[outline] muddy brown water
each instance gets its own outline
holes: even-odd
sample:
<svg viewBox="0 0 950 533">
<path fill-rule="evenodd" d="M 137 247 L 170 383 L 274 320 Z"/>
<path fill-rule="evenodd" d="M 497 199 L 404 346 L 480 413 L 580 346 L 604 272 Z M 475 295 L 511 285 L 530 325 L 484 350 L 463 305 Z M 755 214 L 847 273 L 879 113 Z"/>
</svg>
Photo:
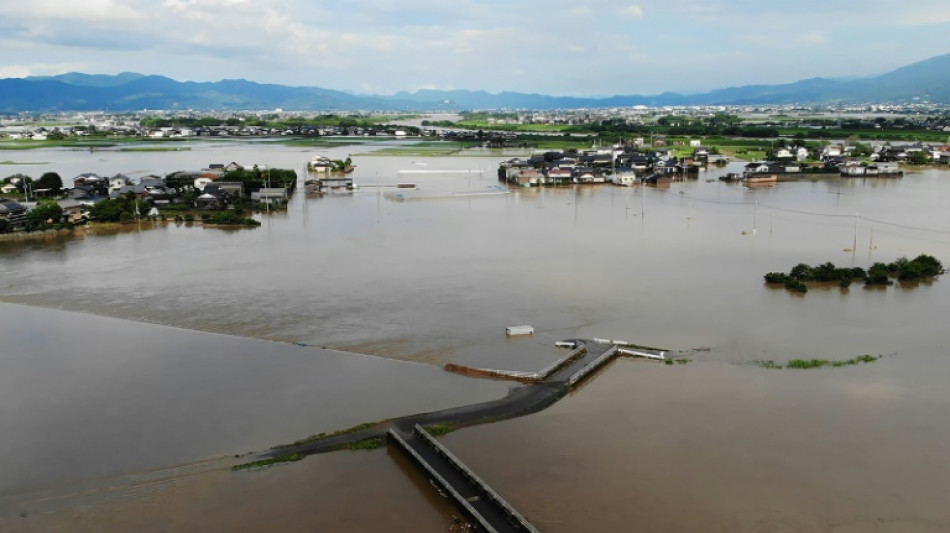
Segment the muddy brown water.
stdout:
<svg viewBox="0 0 950 533">
<path fill-rule="evenodd" d="M 225 524 L 259 508 L 273 510 L 287 521 L 329 530 L 359 530 L 350 517 L 381 524 L 388 515 L 353 512 L 388 493 L 400 494 L 387 509 L 410 514 L 424 531 L 450 528 L 452 508 L 434 503 L 381 452 L 334 454 L 244 477 L 213 466 L 166 490 L 86 503 L 74 495 L 145 470 L 177 468 L 375 419 L 500 397 L 509 385 L 446 375 L 437 366 L 449 362 L 486 367 L 534 370 L 559 357 L 554 340 L 582 336 L 617 338 L 676 350 L 694 362 L 673 367 L 622 359 L 554 408 L 527 418 L 457 432 L 447 437 L 450 447 L 545 531 L 624 529 L 746 531 L 938 531 L 947 529 L 950 476 L 941 457 L 947 437 L 946 338 L 941 329 L 950 308 L 945 281 L 882 289 L 822 287 L 800 297 L 762 285 L 761 274 L 803 262 L 861 266 L 925 252 L 950 262 L 950 226 L 943 207 L 950 175 L 933 169 L 896 179 L 810 179 L 752 191 L 714 180 L 724 169 L 662 189 L 591 188 L 513 191 L 511 195 L 391 201 L 372 185 L 413 181 L 425 192 L 492 191 L 498 154 L 437 158 L 366 156 L 360 147 L 319 149 L 332 157 L 353 153 L 360 190 L 351 195 L 292 200 L 289 212 L 265 217 L 255 230 L 230 232 L 192 226 L 142 227 L 45 243 L 0 243 L 0 326 L 3 332 L 0 421 L 5 463 L 0 494 L 9 524 L 93 524 L 119 531 L 133 523 L 107 520 L 113 512 L 141 526 L 166 506 L 201 498 L 178 512 L 185 523 Z M 222 143 L 169 153 L 92 153 L 50 150 L 12 158 L 50 162 L 23 167 L 26 173 L 160 173 L 232 160 L 299 169 L 317 151 L 257 143 Z M 804 371 L 763 369 L 745 364 L 755 359 L 847 358 L 866 353 L 886 355 L 875 364 Z M 340 510 L 318 519 L 281 510 L 302 490 Z M 384 478 L 393 485 L 362 493 L 308 476 L 318 468 L 357 485 Z M 536 326 L 534 337 L 505 338 L 504 327 L 516 323 Z"/>
</svg>

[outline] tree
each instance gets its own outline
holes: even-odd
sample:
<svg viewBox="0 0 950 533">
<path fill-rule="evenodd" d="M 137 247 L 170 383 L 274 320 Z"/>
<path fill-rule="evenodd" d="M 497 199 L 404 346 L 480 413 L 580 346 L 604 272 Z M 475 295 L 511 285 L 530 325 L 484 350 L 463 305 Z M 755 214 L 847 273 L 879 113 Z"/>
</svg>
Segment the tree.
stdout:
<svg viewBox="0 0 950 533">
<path fill-rule="evenodd" d="M 909 154 L 908 161 L 911 164 L 918 165 L 922 165 L 926 164 L 930 162 L 930 157 L 926 152 L 922 151 L 914 151 Z"/>
<path fill-rule="evenodd" d="M 122 220 L 121 219 L 124 212 L 127 218 L 132 218 L 133 206 L 130 205 L 129 201 L 123 198 L 117 199 L 105 199 L 95 204 L 90 210 L 90 214 L 93 219 L 97 221 L 108 222 L 114 222 Z"/>
<path fill-rule="evenodd" d="M 62 180 L 58 173 L 54 172 L 46 172 L 36 181 L 36 189 L 48 189 L 52 190 L 53 194 L 58 194 L 62 190 L 63 184 Z"/>
<path fill-rule="evenodd" d="M 856 143 L 851 153 L 852 156 L 861 158 L 862 157 L 868 157 L 872 154 L 872 150 L 869 144 Z"/>
<path fill-rule="evenodd" d="M 63 211 L 60 205 L 56 201 L 49 200 L 40 202 L 36 207 L 27 213 L 27 219 L 29 223 L 34 226 L 38 226 L 46 224 L 55 224 L 59 223 L 63 215 Z"/>
</svg>

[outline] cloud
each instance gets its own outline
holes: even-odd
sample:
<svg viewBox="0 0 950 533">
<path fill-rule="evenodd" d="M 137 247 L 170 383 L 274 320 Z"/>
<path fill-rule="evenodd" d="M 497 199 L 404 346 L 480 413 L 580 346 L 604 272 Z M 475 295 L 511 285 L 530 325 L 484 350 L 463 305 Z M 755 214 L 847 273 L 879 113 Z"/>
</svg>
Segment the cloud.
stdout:
<svg viewBox="0 0 950 533">
<path fill-rule="evenodd" d="M 643 8 L 639 5 L 635 4 L 632 4 L 625 7 L 620 10 L 620 14 L 625 17 L 630 18 L 638 19 L 643 18 L 644 14 Z"/>
<path fill-rule="evenodd" d="M 546 0 L 399 0 L 95 0 L 0 0 L 0 19 L 8 28 L 0 33 L 0 48 L 8 52 L 6 74 L 50 73 L 51 66 L 81 64 L 91 73 L 134 71 L 199 82 L 241 77 L 260 82 L 393 92 L 432 84 L 441 87 L 539 92 L 554 94 L 621 93 L 713 88 L 748 83 L 786 82 L 840 71 L 842 61 L 855 68 L 855 76 L 922 59 L 945 49 L 945 28 L 939 24 L 950 21 L 946 0 L 915 0 L 915 10 L 894 11 L 887 0 L 863 0 L 862 9 L 823 0 L 804 0 L 792 11 L 780 4 L 748 0 L 599 0 L 557 3 Z M 642 74 L 702 56 L 712 60 L 692 62 L 691 77 L 661 78 Z M 636 22 L 659 13 L 678 13 L 670 24 L 645 24 Z M 864 68 L 860 62 L 884 35 L 894 46 L 875 50 L 874 61 Z M 820 9 L 824 20 L 834 21 L 835 33 L 814 26 L 814 13 Z M 834 42 L 835 56 L 800 53 L 807 45 L 811 52 Z M 550 76 L 552 64 L 559 74 Z"/>
<path fill-rule="evenodd" d="M 898 25 L 907 26 L 941 25 L 950 23 L 950 9 L 945 8 L 939 9 L 933 10 L 916 9 L 897 12 L 896 20 Z"/>
<path fill-rule="evenodd" d="M 829 37 L 824 32 L 818 31 L 814 31 L 812 32 L 808 32 L 801 34 L 796 38 L 796 42 L 802 45 L 809 46 L 815 46 L 829 44 Z"/>
<path fill-rule="evenodd" d="M 12 11 L 23 17 L 39 19 L 52 19 L 97 22 L 115 22 L 147 19 L 146 14 L 116 0 L 85 0 L 79 2 L 56 0 L 32 0 L 17 3 L 7 7 L 7 10 Z"/>
<path fill-rule="evenodd" d="M 0 66 L 0 78 L 22 78 L 30 76 L 41 76 L 56 75 L 68 72 L 75 72 L 82 71 L 89 68 L 89 64 L 78 62 L 73 63 L 49 63 L 18 65 L 8 65 Z"/>
<path fill-rule="evenodd" d="M 575 17 L 584 18 L 591 16 L 593 13 L 592 9 L 586 6 L 580 6 L 575 8 L 570 11 L 571 15 Z"/>
</svg>

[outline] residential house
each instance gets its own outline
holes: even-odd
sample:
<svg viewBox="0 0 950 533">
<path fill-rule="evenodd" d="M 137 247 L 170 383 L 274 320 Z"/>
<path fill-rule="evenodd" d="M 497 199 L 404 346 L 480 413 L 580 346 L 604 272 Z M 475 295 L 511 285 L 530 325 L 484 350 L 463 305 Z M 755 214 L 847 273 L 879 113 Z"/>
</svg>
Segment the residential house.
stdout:
<svg viewBox="0 0 950 533">
<path fill-rule="evenodd" d="M 211 192 L 203 192 L 202 194 L 196 197 L 194 204 L 197 209 L 216 210 L 224 209 L 227 205 L 226 201 L 221 194 L 214 194 Z"/>
<path fill-rule="evenodd" d="M 560 185 L 570 184 L 573 179 L 573 169 L 566 167 L 555 167 L 547 170 L 545 183 Z"/>
<path fill-rule="evenodd" d="M 7 222 L 9 230 L 21 229 L 25 226 L 26 220 L 27 208 L 14 200 L 0 198 L 0 219 Z"/>
<path fill-rule="evenodd" d="M 622 167 L 615 169 L 610 179 L 615 185 L 626 186 L 630 186 L 637 182 L 637 176 L 635 170 L 629 167 Z"/>
<path fill-rule="evenodd" d="M 112 195 L 114 191 L 117 191 L 131 184 L 131 181 L 129 177 L 120 173 L 115 175 L 108 180 L 109 185 L 108 186 L 110 197 L 114 197 Z"/>
<path fill-rule="evenodd" d="M 265 203 L 283 203 L 287 201 L 288 197 L 288 191 L 284 188 L 261 188 L 260 190 L 251 193 L 251 199 Z"/>
<path fill-rule="evenodd" d="M 821 158 L 823 161 L 833 157 L 839 157 L 843 155 L 843 150 L 842 146 L 836 144 L 832 144 L 824 147 L 821 152 Z"/>
<path fill-rule="evenodd" d="M 90 185 L 79 185 L 67 190 L 67 198 L 75 200 L 84 200 L 93 201 L 99 199 L 100 197 L 99 193 L 96 188 Z"/>
<path fill-rule="evenodd" d="M 88 219 L 88 211 L 89 203 L 84 201 L 71 199 L 66 199 L 62 200 L 58 200 L 57 202 L 63 210 L 63 218 L 68 222 L 74 224 L 80 224 L 86 222 Z"/>
<path fill-rule="evenodd" d="M 73 182 L 74 186 L 87 185 L 91 185 L 96 186 L 103 182 L 103 178 L 95 173 L 83 173 L 73 178 Z"/>
</svg>

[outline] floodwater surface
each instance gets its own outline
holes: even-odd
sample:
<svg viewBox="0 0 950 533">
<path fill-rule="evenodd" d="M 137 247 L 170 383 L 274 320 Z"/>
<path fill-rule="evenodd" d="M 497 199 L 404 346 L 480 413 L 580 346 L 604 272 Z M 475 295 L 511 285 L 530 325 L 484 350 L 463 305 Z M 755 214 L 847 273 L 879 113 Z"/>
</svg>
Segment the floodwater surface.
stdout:
<svg viewBox="0 0 950 533">
<path fill-rule="evenodd" d="M 754 190 L 717 181 L 724 168 L 663 188 L 586 187 L 500 191 L 494 176 L 500 154 L 433 158 L 375 157 L 350 147 L 319 150 L 334 158 L 353 152 L 358 192 L 317 198 L 295 196 L 287 212 L 260 216 L 261 228 L 234 231 L 170 224 L 33 244 L 4 243 L 0 249 L 0 299 L 15 305 L 2 305 L 5 351 L 0 423 L 13 479 L 4 484 L 13 493 L 20 489 L 240 453 L 361 422 L 502 396 L 507 385 L 449 376 L 437 367 L 446 363 L 534 371 L 560 356 L 554 340 L 598 336 L 670 349 L 693 362 L 672 366 L 621 360 L 550 410 L 527 418 L 461 431 L 446 438 L 451 447 L 544 531 L 624 529 L 746 531 L 928 531 L 948 528 L 947 493 L 950 477 L 942 460 L 950 401 L 941 383 L 948 370 L 943 324 L 950 308 L 945 280 L 873 289 L 820 287 L 803 296 L 763 285 L 762 274 L 803 263 L 861 267 L 925 253 L 950 262 L 950 229 L 942 201 L 950 194 L 950 174 L 933 169 L 898 179 L 807 179 Z M 50 150 L 34 156 L 50 164 L 24 172 L 162 173 L 234 161 L 298 169 L 316 152 L 263 144 L 225 144 L 186 152 L 89 154 Z M 865 353 L 886 356 L 868 365 L 808 370 L 769 370 L 749 365 L 753 360 L 846 359 Z M 414 183 L 427 198 L 397 201 L 384 194 L 398 183 Z M 505 325 L 533 324 L 533 337 L 506 338 Z M 217 497 L 253 482 L 232 475 Z M 293 464 L 267 475 L 294 477 L 309 466 Z M 100 318 L 32 308 L 47 307 L 124 319 Z M 467 190 L 491 195 L 447 197 Z M 348 461 L 319 458 L 341 469 Z M 285 490 L 308 490 L 299 479 Z M 193 516 L 215 516 L 198 505 Z M 433 519 L 449 525 L 444 508 Z"/>
</svg>

